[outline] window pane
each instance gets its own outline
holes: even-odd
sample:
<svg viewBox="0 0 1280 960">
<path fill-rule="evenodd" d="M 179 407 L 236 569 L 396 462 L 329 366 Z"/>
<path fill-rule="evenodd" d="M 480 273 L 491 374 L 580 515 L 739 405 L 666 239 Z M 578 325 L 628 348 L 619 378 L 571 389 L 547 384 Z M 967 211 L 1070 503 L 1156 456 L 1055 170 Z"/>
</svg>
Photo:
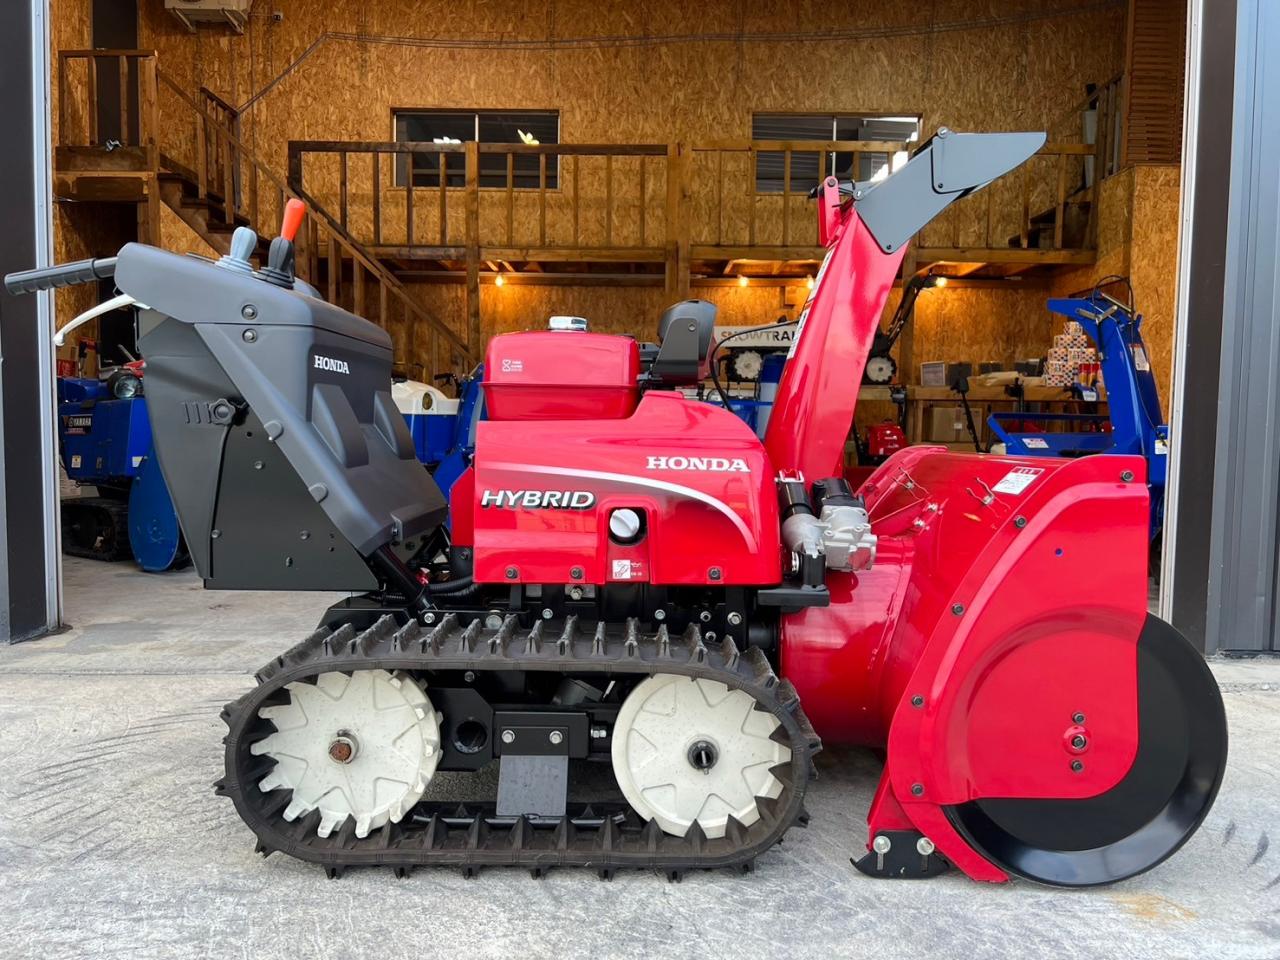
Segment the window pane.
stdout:
<svg viewBox="0 0 1280 960">
<path fill-rule="evenodd" d="M 833 117 L 816 115 L 755 114 L 752 121 L 752 140 L 827 141 L 832 138 Z M 792 152 L 790 190 L 796 193 L 805 193 L 819 183 L 824 173 L 823 155 L 815 152 Z M 785 154 L 779 151 L 763 151 L 757 154 L 756 173 L 756 190 L 760 193 L 782 193 L 785 168 Z"/>
<path fill-rule="evenodd" d="M 832 139 L 833 123 L 833 116 L 806 115 L 755 114 L 752 121 L 752 139 L 763 140 L 812 140 L 827 141 Z"/>
<path fill-rule="evenodd" d="M 478 114 L 481 143 L 522 143 L 521 132 L 544 145 L 559 143 L 559 116 L 555 111 L 483 111 Z M 506 155 L 500 154 L 481 154 L 480 185 L 486 187 L 505 188 L 507 184 Z M 514 186 L 518 189 L 538 189 L 540 184 L 538 155 L 516 155 L 513 166 Z M 548 189 L 556 188 L 558 180 L 558 157 L 548 155 L 546 165 L 546 185 Z"/>
<path fill-rule="evenodd" d="M 842 116 L 836 118 L 835 127 L 838 140 L 911 141 L 918 139 L 919 123 L 915 118 Z"/>
<path fill-rule="evenodd" d="M 437 141 L 464 142 L 474 139 L 475 115 L 469 111 L 417 111 L 396 113 L 396 139 L 400 142 L 432 143 Z M 413 182 L 416 187 L 439 187 L 439 153 L 416 153 L 412 155 Z M 460 153 L 446 154 L 446 184 L 451 187 L 462 187 L 465 183 L 465 157 Z M 396 185 L 404 185 L 405 156 L 397 157 Z"/>
</svg>

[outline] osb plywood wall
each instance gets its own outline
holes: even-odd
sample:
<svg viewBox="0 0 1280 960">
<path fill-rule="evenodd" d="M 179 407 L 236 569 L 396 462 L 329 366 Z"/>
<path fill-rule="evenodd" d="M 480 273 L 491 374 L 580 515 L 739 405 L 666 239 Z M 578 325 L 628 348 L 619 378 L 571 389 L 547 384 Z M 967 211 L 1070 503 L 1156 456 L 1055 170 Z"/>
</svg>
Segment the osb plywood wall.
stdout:
<svg viewBox="0 0 1280 960">
<path fill-rule="evenodd" d="M 1130 275 L 1138 308 L 1145 318 L 1143 330 L 1160 390 L 1162 405 L 1167 416 L 1171 387 L 1175 324 L 1175 308 L 1180 209 L 1180 165 L 1140 165 L 1135 168 Z"/>
<path fill-rule="evenodd" d="M 161 68 L 190 93 L 202 85 L 245 109 L 242 134 L 277 172 L 284 175 L 289 139 L 390 139 L 393 107 L 558 109 L 564 142 L 695 142 L 749 135 L 754 111 L 919 114 L 926 134 L 942 124 L 960 130 L 1048 129 L 1056 140 L 1078 139 L 1079 117 L 1071 112 L 1088 84 L 1118 72 L 1124 52 L 1124 0 L 947 0 L 902 4 L 863 0 L 834 4 L 792 0 L 764 4 L 741 0 L 614 2 L 595 0 L 533 0 L 520 4 L 479 0 L 376 0 L 352 5 L 308 0 L 258 0 L 243 37 L 207 26 L 191 35 L 164 8 L 163 0 L 140 0 L 140 44 L 158 50 Z M 974 359 L 1035 354 L 1047 347 L 1042 311 L 1025 312 L 1036 295 L 951 290 L 948 308 L 921 305 L 917 321 L 916 358 L 953 350 Z M 649 336 L 664 298 L 655 290 L 509 286 L 485 289 L 482 300 L 485 333 L 509 329 L 529 316 L 538 321 L 575 303 L 599 325 Z M 773 320 L 775 289 L 697 288 L 722 305 L 727 322 L 752 323 Z M 161 86 L 162 148 L 177 157 L 190 156 L 195 132 L 178 101 Z M 88 0 L 57 0 L 54 46 L 88 46 Z M 930 239 L 976 241 L 986 222 L 975 206 L 960 219 L 940 222 Z M 616 243 L 635 242 L 637 197 L 628 201 L 619 185 L 620 202 L 632 207 L 615 210 Z M 655 162 L 649 175 L 650 230 L 662 230 L 663 164 Z M 421 288 L 425 303 L 461 314 L 460 290 Z M 761 240 L 779 227 L 780 200 L 761 199 Z M 811 230 L 812 210 L 800 199 L 791 215 L 796 230 Z M 432 206 L 419 204 L 421 236 L 430 237 Z M 600 231 L 602 212 L 586 210 L 581 229 Z M 519 228 L 530 230 L 529 199 L 524 197 Z M 355 183 L 350 198 L 356 216 L 364 187 Z M 996 221 L 993 239 L 1004 240 L 1012 225 Z M 634 186 L 635 178 L 619 165 L 617 183 Z M 711 224 L 698 223 L 694 238 L 711 238 Z M 392 224 L 399 200 L 389 200 L 383 216 Z M 741 228 L 742 200 L 727 225 Z M 482 216 L 506 217 L 491 203 Z M 992 193 L 1015 189 L 1003 182 Z"/>
<path fill-rule="evenodd" d="M 1176 164 L 1137 164 L 1102 182 L 1099 216 L 1099 250 L 1097 264 L 1057 276 L 1051 292 L 1057 297 L 1086 293 L 1101 279 L 1111 274 L 1130 277 L 1138 310 L 1144 317 L 1143 331 L 1166 417 L 1169 411 L 1175 331 L 1175 309 L 1180 200 L 1180 166 Z"/>
</svg>

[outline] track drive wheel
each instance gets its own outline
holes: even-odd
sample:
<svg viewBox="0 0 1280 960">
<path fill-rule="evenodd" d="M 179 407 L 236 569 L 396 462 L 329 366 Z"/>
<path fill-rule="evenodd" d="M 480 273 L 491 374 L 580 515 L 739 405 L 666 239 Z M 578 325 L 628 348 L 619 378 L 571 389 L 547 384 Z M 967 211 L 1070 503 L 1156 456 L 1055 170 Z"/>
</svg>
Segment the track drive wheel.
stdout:
<svg viewBox="0 0 1280 960">
<path fill-rule="evenodd" d="M 276 731 L 250 747 L 250 753 L 274 758 L 275 764 L 257 786 L 264 793 L 284 787 L 293 791 L 283 818 L 291 821 L 319 810 L 317 834 L 324 838 L 351 817 L 356 837 L 362 838 L 388 822 L 399 822 L 423 795 L 441 757 L 439 716 L 416 681 L 407 674 L 372 668 L 351 673 L 331 672 L 319 674 L 313 683 L 303 681 L 287 684 L 288 701 L 260 707 L 259 717 L 271 721 Z"/>
<path fill-rule="evenodd" d="M 1201 654 L 1172 626 L 1149 614 L 1138 644 L 1139 746 L 1130 772 L 1112 789 L 1095 797 L 1078 800 L 1028 799 L 982 799 L 949 808 L 946 812 L 958 830 L 974 848 L 1009 872 L 1043 883 L 1064 886 L 1089 886 L 1115 882 L 1146 871 L 1176 852 L 1198 828 L 1212 805 L 1223 776 L 1227 752 L 1227 730 L 1223 704 L 1217 685 Z"/>
<path fill-rule="evenodd" d="M 777 718 L 757 708 L 754 697 L 716 681 L 659 673 L 640 682 L 625 699 L 616 721 L 612 743 L 612 758 L 615 777 L 628 803 L 646 820 L 653 820 L 669 835 L 684 836 L 696 821 L 707 839 L 724 837 L 732 819 L 745 828 L 760 819 L 758 798 L 777 798 L 784 788 L 772 771 L 775 766 L 789 762 L 792 750 L 773 738 L 780 724 Z"/>
</svg>

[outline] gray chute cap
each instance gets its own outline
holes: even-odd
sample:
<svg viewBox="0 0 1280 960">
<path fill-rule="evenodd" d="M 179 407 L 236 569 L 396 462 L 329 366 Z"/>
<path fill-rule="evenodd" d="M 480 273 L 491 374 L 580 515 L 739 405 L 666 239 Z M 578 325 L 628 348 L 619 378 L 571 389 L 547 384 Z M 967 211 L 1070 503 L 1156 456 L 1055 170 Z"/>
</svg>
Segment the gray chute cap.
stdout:
<svg viewBox="0 0 1280 960">
<path fill-rule="evenodd" d="M 893 253 L 949 205 L 1020 165 L 1039 150 L 1047 140 L 1044 132 L 956 134 L 944 128 L 920 147 L 902 168 L 879 183 L 855 185 L 854 202 L 858 214 L 883 251 Z"/>
</svg>

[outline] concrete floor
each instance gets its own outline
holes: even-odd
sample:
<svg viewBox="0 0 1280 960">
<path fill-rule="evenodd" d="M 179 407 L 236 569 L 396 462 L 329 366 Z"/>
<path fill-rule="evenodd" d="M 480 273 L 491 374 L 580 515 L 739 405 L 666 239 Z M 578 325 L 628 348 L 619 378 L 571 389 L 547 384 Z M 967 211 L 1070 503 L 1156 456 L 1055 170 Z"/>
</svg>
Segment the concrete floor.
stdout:
<svg viewBox="0 0 1280 960">
<path fill-rule="evenodd" d="M 230 804 L 209 789 L 221 766 L 219 707 L 251 685 L 250 671 L 310 630 L 329 597 L 204 592 L 192 573 L 148 577 L 124 565 L 67 560 L 67 613 L 72 631 L 0 653 L 0 891 L 0 957 L 166 957 L 341 958 L 410 956 L 555 957 L 967 957 L 1280 958 L 1280 855 L 1269 855 L 1270 835 L 1280 813 L 1280 661 L 1218 662 L 1233 734 L 1231 763 L 1216 807 L 1199 833 L 1175 859 L 1141 877 L 1104 890 L 1060 891 L 1024 883 L 984 887 L 955 874 L 924 882 L 874 882 L 854 872 L 847 860 L 859 843 L 878 765 L 865 752 L 829 751 L 820 756 L 821 778 L 810 790 L 813 827 L 795 831 L 747 877 L 705 872 L 671 885 L 656 874 L 623 874 L 610 884 L 567 870 L 536 882 L 520 871 L 490 870 L 470 882 L 444 870 L 421 870 L 400 881 L 387 872 L 356 872 L 332 883 L 311 867 L 277 856 L 262 861 Z"/>
</svg>

